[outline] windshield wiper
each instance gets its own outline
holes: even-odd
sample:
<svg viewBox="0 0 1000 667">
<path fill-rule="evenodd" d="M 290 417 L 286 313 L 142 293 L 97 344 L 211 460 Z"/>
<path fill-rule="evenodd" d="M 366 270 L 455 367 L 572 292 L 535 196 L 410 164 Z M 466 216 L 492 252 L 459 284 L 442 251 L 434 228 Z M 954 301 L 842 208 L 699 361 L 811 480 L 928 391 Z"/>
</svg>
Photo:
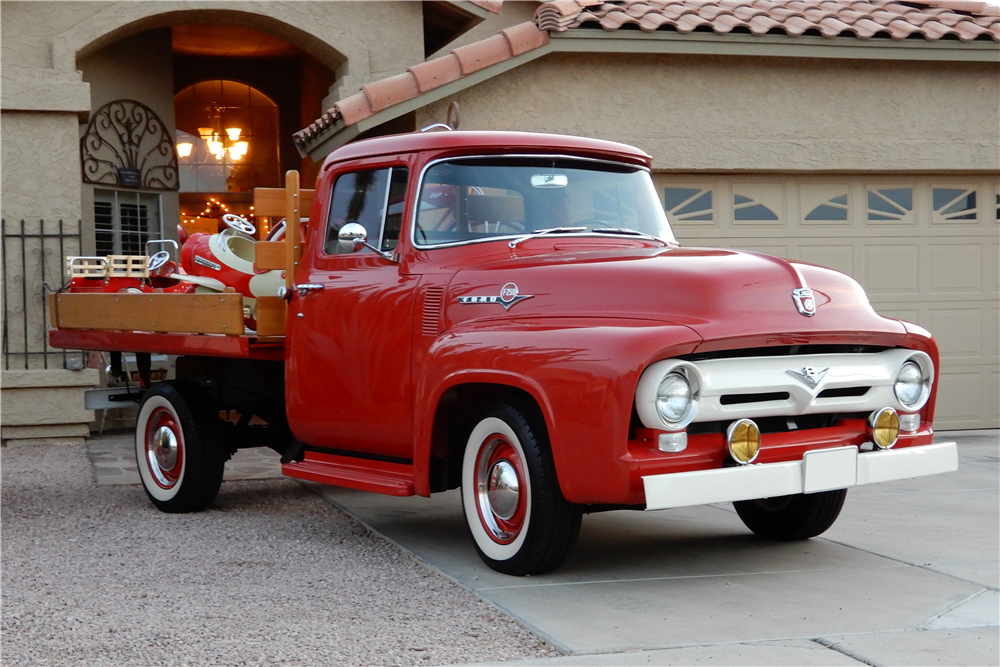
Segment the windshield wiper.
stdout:
<svg viewBox="0 0 1000 667">
<path fill-rule="evenodd" d="M 667 243 L 658 237 L 627 228 L 595 228 L 591 232 L 601 234 L 616 234 L 621 235 L 636 236 L 653 240 L 666 244 Z"/>
<path fill-rule="evenodd" d="M 539 236 L 552 234 L 575 233 L 587 231 L 585 227 L 557 227 L 548 229 L 538 230 L 526 235 L 520 237 L 509 242 L 509 247 L 514 248 L 522 242 Z"/>
</svg>

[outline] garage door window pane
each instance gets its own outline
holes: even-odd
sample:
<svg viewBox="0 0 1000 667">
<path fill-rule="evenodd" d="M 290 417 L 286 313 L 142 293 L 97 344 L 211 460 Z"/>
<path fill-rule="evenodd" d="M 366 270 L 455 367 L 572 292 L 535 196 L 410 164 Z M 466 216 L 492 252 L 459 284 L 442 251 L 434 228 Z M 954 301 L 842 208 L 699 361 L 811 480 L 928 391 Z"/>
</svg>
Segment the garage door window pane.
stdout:
<svg viewBox="0 0 1000 667">
<path fill-rule="evenodd" d="M 876 189 L 868 191 L 868 221 L 907 221 L 908 215 L 912 210 L 912 188 L 888 188 L 886 189 Z"/>
<path fill-rule="evenodd" d="M 848 219 L 847 212 L 847 194 L 832 198 L 827 202 L 816 207 L 805 216 L 805 219 L 809 221 L 845 221 Z"/>
<path fill-rule="evenodd" d="M 679 222 L 694 221 L 706 221 L 710 222 L 714 220 L 713 201 L 713 193 L 710 189 L 687 188 L 676 188 L 666 187 L 664 191 L 664 207 L 670 220 Z"/>
<path fill-rule="evenodd" d="M 958 188 L 933 188 L 932 199 L 935 213 L 944 221 L 976 220 L 977 214 L 976 191 Z"/>
<path fill-rule="evenodd" d="M 734 194 L 734 219 L 738 221 L 779 221 L 778 215 L 772 210 L 766 206 L 755 201 L 751 198 L 738 194 Z"/>
</svg>

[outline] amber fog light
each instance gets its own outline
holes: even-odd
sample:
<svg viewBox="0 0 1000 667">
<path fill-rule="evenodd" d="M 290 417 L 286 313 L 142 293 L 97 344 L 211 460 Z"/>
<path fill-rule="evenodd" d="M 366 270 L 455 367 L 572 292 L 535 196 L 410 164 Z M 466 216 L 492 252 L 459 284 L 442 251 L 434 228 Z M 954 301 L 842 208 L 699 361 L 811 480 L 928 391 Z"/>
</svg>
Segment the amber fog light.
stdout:
<svg viewBox="0 0 1000 667">
<path fill-rule="evenodd" d="M 895 410 L 891 408 L 884 408 L 874 412 L 869 416 L 867 432 L 871 441 L 880 449 L 890 449 L 898 439 L 900 427 L 899 418 Z"/>
<path fill-rule="evenodd" d="M 749 464 L 757 458 L 760 450 L 760 434 L 759 429 L 755 423 L 748 419 L 741 419 L 731 424 L 727 431 L 727 442 L 730 455 L 740 464 Z"/>
</svg>

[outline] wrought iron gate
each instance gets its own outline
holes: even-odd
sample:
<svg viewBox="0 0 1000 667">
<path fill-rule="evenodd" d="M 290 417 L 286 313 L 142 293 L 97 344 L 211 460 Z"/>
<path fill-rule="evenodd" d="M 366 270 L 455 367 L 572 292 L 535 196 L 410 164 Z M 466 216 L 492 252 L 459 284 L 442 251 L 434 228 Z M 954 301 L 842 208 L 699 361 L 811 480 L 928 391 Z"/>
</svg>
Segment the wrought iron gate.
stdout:
<svg viewBox="0 0 1000 667">
<path fill-rule="evenodd" d="M 23 219 L 18 223 L 0 219 L 0 240 L 2 244 L 2 291 L 3 305 L 2 340 L 3 370 L 39 370 L 63 368 L 80 369 L 84 367 L 83 352 L 51 349 L 48 344 L 48 320 L 47 295 L 60 289 L 68 279 L 65 256 L 80 254 L 82 245 L 81 222 L 49 221 L 42 220 L 27 222 Z"/>
</svg>

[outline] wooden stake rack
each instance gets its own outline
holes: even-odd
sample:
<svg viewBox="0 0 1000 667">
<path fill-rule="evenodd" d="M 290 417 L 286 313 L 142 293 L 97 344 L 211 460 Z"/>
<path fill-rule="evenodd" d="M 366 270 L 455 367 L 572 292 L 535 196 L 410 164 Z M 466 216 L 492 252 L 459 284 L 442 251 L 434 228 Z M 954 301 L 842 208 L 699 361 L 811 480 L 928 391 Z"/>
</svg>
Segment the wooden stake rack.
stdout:
<svg viewBox="0 0 1000 667">
<path fill-rule="evenodd" d="M 257 298 L 257 333 L 244 335 L 243 296 L 228 287 L 224 293 L 175 294 L 167 293 L 75 293 L 63 292 L 49 296 L 50 325 L 57 330 L 49 334 L 53 343 L 72 347 L 74 338 L 80 338 L 81 349 L 118 349 L 108 347 L 94 348 L 93 336 L 82 336 L 83 332 L 147 332 L 155 344 L 156 334 L 220 334 L 228 338 L 238 336 L 272 345 L 285 333 L 286 301 L 275 296 Z M 255 267 L 259 270 L 285 270 L 286 286 L 291 287 L 301 256 L 301 221 L 303 212 L 309 213 L 315 190 L 301 190 L 298 171 L 286 172 L 286 188 L 257 188 L 254 192 L 254 209 L 257 216 L 284 217 L 286 221 L 285 240 L 277 242 L 257 242 Z"/>
</svg>

